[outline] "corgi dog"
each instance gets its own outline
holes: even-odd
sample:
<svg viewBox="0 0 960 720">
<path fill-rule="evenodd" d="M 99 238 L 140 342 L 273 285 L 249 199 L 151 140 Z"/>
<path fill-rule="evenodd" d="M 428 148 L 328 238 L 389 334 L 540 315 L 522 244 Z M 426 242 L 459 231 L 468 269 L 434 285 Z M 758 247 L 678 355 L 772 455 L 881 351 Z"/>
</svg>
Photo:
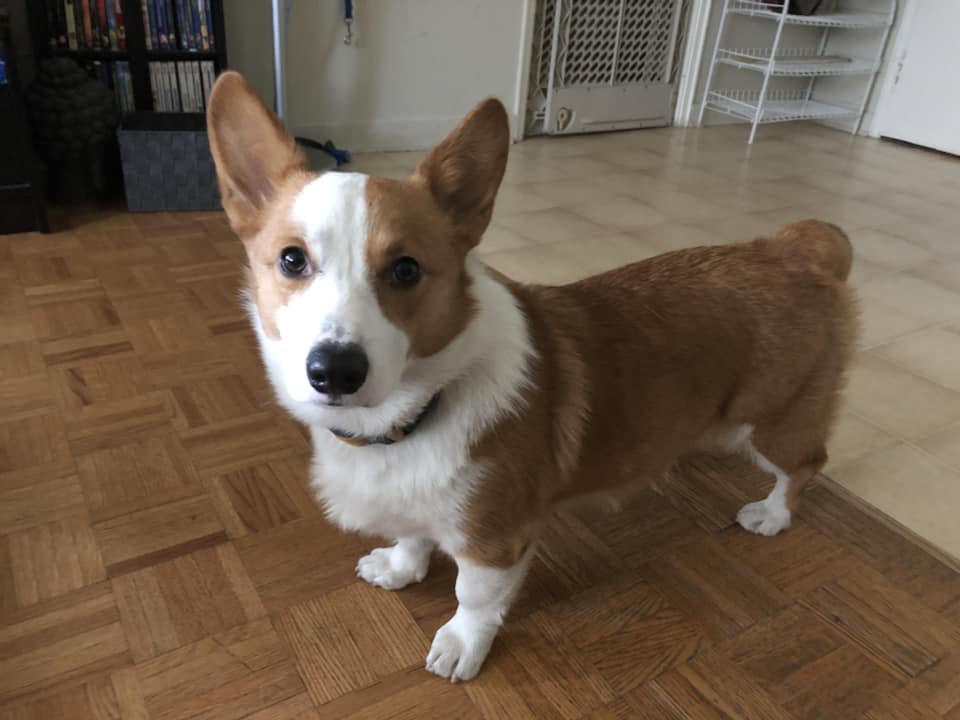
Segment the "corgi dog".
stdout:
<svg viewBox="0 0 960 720">
<path fill-rule="evenodd" d="M 559 506 L 583 497 L 608 495 L 661 476 L 684 454 L 709 446 L 745 456 L 777 481 L 767 498 L 742 507 L 737 520 L 747 531 L 772 536 L 789 526 L 804 485 L 821 469 L 857 331 L 856 301 L 846 281 L 853 261 L 850 242 L 839 228 L 813 219 L 790 224 L 766 239 L 668 253 L 563 286 L 518 284 L 485 266 L 474 252 L 491 219 L 510 144 L 507 112 L 497 99 L 484 100 L 402 180 L 345 172 L 310 173 L 294 141 L 240 75 L 226 71 L 213 88 L 206 119 L 224 209 L 248 256 L 250 315 L 279 404 L 310 429 L 314 451 L 310 482 L 329 519 L 344 529 L 383 536 L 393 543 L 359 559 L 356 572 L 363 580 L 390 591 L 424 579 L 434 548 L 452 557 L 457 567 L 455 615 L 435 633 L 425 668 L 455 682 L 477 675 L 525 574 L 542 528 Z"/>
</svg>

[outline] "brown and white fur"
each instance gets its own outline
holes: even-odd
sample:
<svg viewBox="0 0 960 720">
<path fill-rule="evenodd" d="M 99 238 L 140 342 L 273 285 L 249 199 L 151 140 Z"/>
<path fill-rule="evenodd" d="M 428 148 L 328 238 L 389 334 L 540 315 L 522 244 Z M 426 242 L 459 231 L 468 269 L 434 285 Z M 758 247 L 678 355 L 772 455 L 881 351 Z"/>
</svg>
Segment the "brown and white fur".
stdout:
<svg viewBox="0 0 960 720">
<path fill-rule="evenodd" d="M 791 224 L 770 237 L 747 243 L 673 252 L 558 288 L 518 284 L 486 268 L 473 253 L 489 222 L 507 159 L 509 136 L 506 112 L 495 99 L 483 102 L 402 181 L 348 173 L 310 174 L 290 137 L 237 73 L 225 73 L 218 81 L 209 104 L 208 127 L 225 209 L 249 256 L 251 316 L 280 403 L 311 429 L 315 451 L 311 482 L 330 519 L 344 528 L 386 536 L 396 542 L 359 560 L 358 575 L 390 591 L 424 579 L 434 547 L 453 557 L 458 567 L 456 615 L 435 634 L 426 668 L 452 680 L 467 680 L 479 671 L 527 568 L 539 532 L 559 503 L 655 479 L 687 452 L 708 445 L 743 454 L 777 479 L 767 499 L 744 506 L 737 519 L 746 530 L 770 536 L 788 527 L 802 487 L 825 464 L 827 441 L 856 332 L 855 302 L 845 281 L 851 267 L 851 244 L 837 227 L 813 220 Z M 366 354 L 370 367 L 362 387 L 350 395 L 331 397 L 314 390 L 304 372 L 307 354 L 321 342 L 352 343 Z M 440 402 L 417 430 L 396 444 L 356 447 L 331 434 L 331 427 L 360 436 L 379 436 L 412 421 L 438 392 Z M 301 248 L 309 263 L 301 277 L 287 278 L 278 267 L 279 252 L 290 245 Z M 401 288 L 390 273 L 400 257 L 414 258 L 423 269 L 419 283 Z"/>
</svg>

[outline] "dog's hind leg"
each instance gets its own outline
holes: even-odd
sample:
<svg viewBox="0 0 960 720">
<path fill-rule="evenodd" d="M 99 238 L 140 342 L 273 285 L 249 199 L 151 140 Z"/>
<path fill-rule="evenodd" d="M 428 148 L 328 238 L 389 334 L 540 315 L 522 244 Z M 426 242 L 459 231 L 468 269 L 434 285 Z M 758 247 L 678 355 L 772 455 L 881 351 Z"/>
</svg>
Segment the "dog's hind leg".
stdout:
<svg viewBox="0 0 960 720">
<path fill-rule="evenodd" d="M 772 536 L 789 527 L 791 523 L 792 514 L 796 509 L 802 489 L 816 474 L 822 467 L 826 459 L 826 452 L 819 454 L 818 458 L 804 464 L 790 471 L 786 471 L 775 465 L 754 449 L 751 459 L 762 469 L 774 475 L 776 479 L 775 487 L 764 500 L 747 504 L 738 512 L 737 521 L 746 530 L 763 535 Z"/>
</svg>

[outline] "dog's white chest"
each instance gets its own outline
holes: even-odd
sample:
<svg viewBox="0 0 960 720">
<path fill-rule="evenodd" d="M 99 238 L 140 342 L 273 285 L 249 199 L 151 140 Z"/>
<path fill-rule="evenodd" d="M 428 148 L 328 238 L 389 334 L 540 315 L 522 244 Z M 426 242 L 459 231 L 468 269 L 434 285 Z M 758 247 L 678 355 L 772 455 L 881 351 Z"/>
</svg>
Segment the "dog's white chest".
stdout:
<svg viewBox="0 0 960 720">
<path fill-rule="evenodd" d="M 329 518 L 343 528 L 392 538 L 411 537 L 430 538 L 450 553 L 462 544 L 459 523 L 471 487 L 478 474 L 477 468 L 470 462 L 465 443 L 427 433 L 422 436 L 414 435 L 392 446 L 351 447 L 332 437 L 328 431 L 318 428 L 314 433 L 315 458 L 310 482 Z"/>
</svg>

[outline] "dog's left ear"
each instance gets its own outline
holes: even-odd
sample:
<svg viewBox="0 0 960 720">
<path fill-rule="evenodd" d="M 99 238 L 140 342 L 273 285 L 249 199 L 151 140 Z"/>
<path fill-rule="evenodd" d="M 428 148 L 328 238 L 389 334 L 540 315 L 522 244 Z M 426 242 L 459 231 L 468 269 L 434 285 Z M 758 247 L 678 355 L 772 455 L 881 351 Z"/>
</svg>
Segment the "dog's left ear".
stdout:
<svg viewBox="0 0 960 720">
<path fill-rule="evenodd" d="M 510 131 L 507 111 L 499 100 L 492 98 L 480 102 L 450 134 L 423 159 L 413 175 L 426 183 L 438 205 L 451 216 L 463 241 L 470 247 L 478 243 L 491 218 L 495 198 L 505 170 L 510 140 Z"/>
</svg>

